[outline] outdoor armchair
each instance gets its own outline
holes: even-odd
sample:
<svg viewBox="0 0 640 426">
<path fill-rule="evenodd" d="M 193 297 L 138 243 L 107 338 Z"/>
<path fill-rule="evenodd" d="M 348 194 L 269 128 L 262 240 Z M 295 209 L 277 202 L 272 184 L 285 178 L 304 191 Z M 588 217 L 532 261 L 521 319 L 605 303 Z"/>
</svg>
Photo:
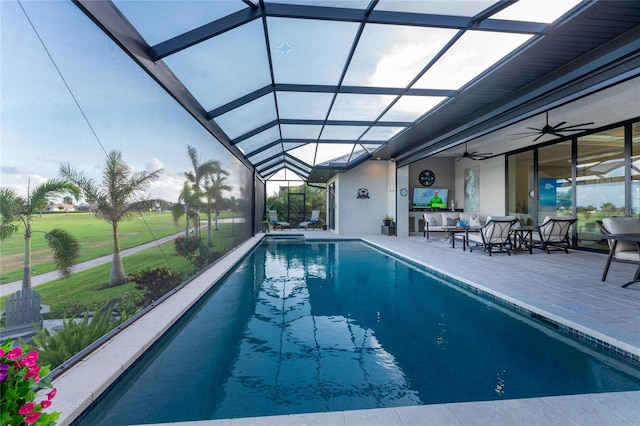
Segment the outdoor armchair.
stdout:
<svg viewBox="0 0 640 426">
<path fill-rule="evenodd" d="M 640 264 L 640 255 L 636 244 L 631 242 L 619 241 L 611 239 L 606 239 L 610 249 L 601 280 L 605 282 L 611 262 L 617 262 L 635 264 Z M 603 234 L 619 234 L 640 234 L 640 219 L 632 217 L 607 217 L 602 220 L 597 222 L 600 227 Z"/>
<path fill-rule="evenodd" d="M 474 248 L 481 248 L 491 256 L 494 252 L 505 252 L 509 255 L 513 248 L 511 240 L 511 230 L 513 226 L 518 220 L 512 216 L 503 216 L 497 217 L 488 216 L 486 223 L 478 232 L 468 232 L 466 237 L 469 250 L 473 251 Z"/>
<path fill-rule="evenodd" d="M 544 250 L 549 254 L 551 250 L 564 250 L 566 254 L 570 245 L 569 234 L 570 228 L 577 220 L 576 218 L 558 217 L 551 217 L 547 216 L 542 223 L 533 234 L 533 244 L 534 248 L 538 248 Z"/>
</svg>

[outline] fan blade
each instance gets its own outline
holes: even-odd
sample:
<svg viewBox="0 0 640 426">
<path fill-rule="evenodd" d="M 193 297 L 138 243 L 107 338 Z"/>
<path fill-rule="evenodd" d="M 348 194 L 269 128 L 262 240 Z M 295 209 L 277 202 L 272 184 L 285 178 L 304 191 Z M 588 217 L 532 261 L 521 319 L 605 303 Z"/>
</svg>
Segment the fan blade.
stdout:
<svg viewBox="0 0 640 426">
<path fill-rule="evenodd" d="M 516 136 L 519 135 L 535 135 L 540 133 L 542 131 L 534 131 L 532 132 L 521 132 L 509 134 L 510 135 Z"/>
<path fill-rule="evenodd" d="M 536 131 L 536 132 L 540 132 L 544 130 L 540 128 L 529 127 L 525 127 L 525 128 Z"/>
<path fill-rule="evenodd" d="M 588 123 L 584 123 L 568 126 L 567 126 L 560 128 L 556 128 L 556 131 L 573 131 L 578 130 L 574 128 L 576 128 L 584 126 L 596 124 L 594 122 L 590 122 Z M 591 129 L 586 129 L 589 130 L 593 130 Z"/>
<path fill-rule="evenodd" d="M 517 140 L 531 137 L 532 136 L 536 134 L 534 133 L 530 133 L 532 134 L 528 134 L 521 136 L 519 136 L 515 138 L 510 139 L 512 140 Z"/>
<path fill-rule="evenodd" d="M 551 127 L 554 129 L 557 129 L 568 122 L 564 121 L 562 122 L 561 122 Z"/>
<path fill-rule="evenodd" d="M 568 129 L 570 130 L 563 129 L 558 131 L 565 132 L 573 132 L 590 131 L 594 129 L 592 128 L 584 128 L 582 129 L 579 128 L 575 129 Z"/>
<path fill-rule="evenodd" d="M 531 142 L 536 142 L 538 140 L 542 137 L 545 136 L 545 133 L 542 133 Z"/>
</svg>

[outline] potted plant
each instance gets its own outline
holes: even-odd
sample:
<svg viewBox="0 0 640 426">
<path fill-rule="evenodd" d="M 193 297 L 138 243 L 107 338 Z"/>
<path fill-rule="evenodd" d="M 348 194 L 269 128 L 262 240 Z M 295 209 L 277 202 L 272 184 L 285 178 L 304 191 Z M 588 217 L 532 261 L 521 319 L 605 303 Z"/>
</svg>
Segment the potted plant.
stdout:
<svg viewBox="0 0 640 426">
<path fill-rule="evenodd" d="M 383 218 L 383 222 L 385 226 L 390 226 L 393 220 L 393 217 L 387 215 Z"/>
<path fill-rule="evenodd" d="M 270 221 L 266 219 L 264 221 L 263 219 L 262 225 L 263 231 L 269 233 L 270 231 Z"/>
</svg>

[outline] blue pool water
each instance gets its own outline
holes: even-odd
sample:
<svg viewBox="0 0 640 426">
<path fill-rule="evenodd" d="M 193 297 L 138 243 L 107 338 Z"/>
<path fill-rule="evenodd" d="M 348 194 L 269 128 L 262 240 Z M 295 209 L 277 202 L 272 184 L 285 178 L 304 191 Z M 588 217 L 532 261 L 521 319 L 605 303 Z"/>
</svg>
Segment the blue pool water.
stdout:
<svg viewBox="0 0 640 426">
<path fill-rule="evenodd" d="M 359 409 L 467 401 L 490 400 L 640 389 L 640 370 L 559 335 L 548 326 L 488 302 L 357 241 L 331 243 L 265 243 L 246 258 L 215 292 L 193 309 L 75 423 L 93 425 L 138 424 Z"/>
</svg>

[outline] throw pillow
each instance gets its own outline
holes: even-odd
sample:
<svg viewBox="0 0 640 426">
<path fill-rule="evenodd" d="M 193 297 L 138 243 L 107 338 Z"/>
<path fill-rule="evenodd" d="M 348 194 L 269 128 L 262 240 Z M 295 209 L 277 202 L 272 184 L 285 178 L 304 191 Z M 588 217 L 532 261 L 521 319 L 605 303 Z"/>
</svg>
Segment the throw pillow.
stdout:
<svg viewBox="0 0 640 426">
<path fill-rule="evenodd" d="M 457 226 L 458 220 L 454 218 L 447 218 L 447 226 Z"/>
<path fill-rule="evenodd" d="M 471 227 L 477 226 L 481 226 L 480 219 L 479 217 L 473 217 L 469 219 L 469 226 L 473 226 Z"/>
<path fill-rule="evenodd" d="M 435 226 L 436 224 L 435 217 L 431 216 L 428 216 L 427 218 L 427 223 L 428 221 L 429 225 L 431 225 Z"/>
</svg>

